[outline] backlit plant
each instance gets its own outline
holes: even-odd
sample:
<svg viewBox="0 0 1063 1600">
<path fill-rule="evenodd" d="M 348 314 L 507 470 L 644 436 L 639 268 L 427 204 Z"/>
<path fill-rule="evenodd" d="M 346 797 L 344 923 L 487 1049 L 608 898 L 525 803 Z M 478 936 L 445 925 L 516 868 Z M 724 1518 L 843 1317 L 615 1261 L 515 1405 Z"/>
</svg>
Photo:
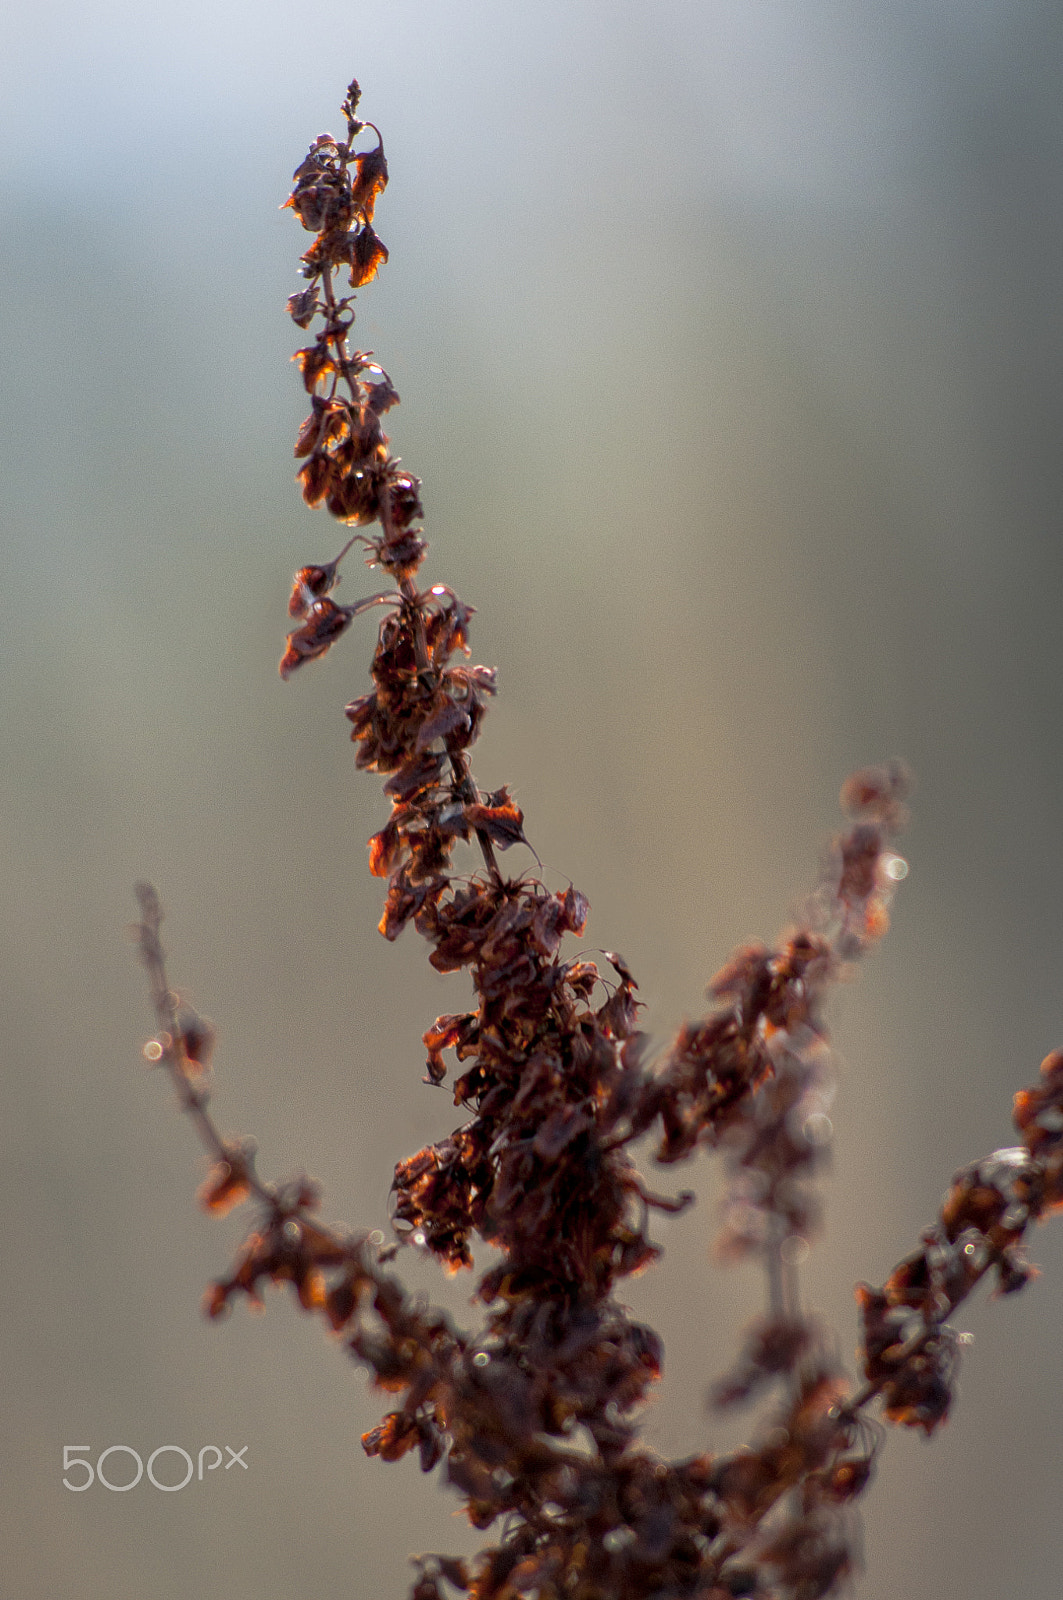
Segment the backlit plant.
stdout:
<svg viewBox="0 0 1063 1600">
<path fill-rule="evenodd" d="M 426 552 L 419 481 L 392 456 L 382 420 L 399 399 L 384 369 L 350 343 L 354 296 L 388 260 L 373 219 L 388 174 L 379 131 L 358 117 L 359 86 L 352 82 L 343 105 L 345 136 L 320 135 L 295 173 L 289 205 L 312 238 L 288 312 L 310 340 L 296 355 L 311 408 L 295 442 L 303 498 L 355 531 L 335 560 L 301 566 L 294 579 L 282 678 L 324 654 L 363 612 L 381 611 L 369 689 L 346 707 L 358 767 L 381 774 L 391 811 L 369 842 L 369 870 L 387 883 L 379 931 L 393 941 L 412 923 L 438 973 L 467 972 L 473 988 L 469 1008 L 436 1018 L 424 1034 L 427 1084 L 449 1084 L 462 1121 L 450 1136 L 397 1163 L 391 1243 L 325 1225 L 313 1181 L 265 1182 L 256 1172 L 250 1143 L 222 1139 L 207 1109 L 211 1030 L 169 986 L 159 939 L 160 909 L 153 889 L 141 885 L 139 939 L 159 1026 L 144 1053 L 167 1068 L 214 1164 L 200 1197 L 213 1213 L 249 1201 L 257 1216 L 230 1272 L 207 1292 L 210 1317 L 282 1283 L 341 1338 L 390 1407 L 362 1439 L 367 1452 L 390 1463 L 414 1451 L 424 1471 L 440 1470 L 488 1541 L 475 1559 L 418 1555 L 411 1600 L 465 1593 L 477 1600 L 646 1600 L 655 1596 L 811 1600 L 837 1592 L 857 1565 L 853 1504 L 868 1486 L 882 1432 L 872 1415 L 931 1434 L 949 1413 L 958 1337 L 947 1319 L 984 1276 L 1009 1295 L 1034 1275 L 1022 1251 L 1028 1226 L 1063 1202 L 1063 1051 L 1046 1058 L 1038 1085 L 1015 1096 L 1017 1144 L 957 1173 L 937 1220 L 879 1289 L 860 1284 L 862 1382 L 854 1384 L 797 1294 L 798 1264 L 819 1227 L 816 1182 L 828 1143 L 829 1053 L 822 1006 L 830 986 L 887 931 L 890 896 L 907 869 L 892 843 L 904 820 L 908 777 L 899 762 L 853 774 L 841 789 L 846 821 L 800 920 L 773 948 L 742 947 L 709 984 L 713 1007 L 652 1060 L 634 977 L 620 953 L 607 952 L 604 967 L 572 948 L 587 924 L 589 904 L 575 887 L 547 888 L 509 791 L 480 792 L 468 759 L 496 687 L 494 668 L 468 664 L 471 609 L 444 583 L 421 584 Z M 729 1177 L 718 1256 L 764 1263 L 768 1304 L 712 1396 L 719 1409 L 765 1399 L 768 1409 L 744 1449 L 667 1461 L 640 1442 L 640 1411 L 662 1368 L 660 1339 L 617 1299 L 625 1279 L 652 1266 L 662 1250 L 649 1234 L 650 1214 L 685 1210 L 692 1194 L 658 1195 L 634 1160 L 669 1167 L 717 1151 Z M 479 1325 L 467 1330 L 406 1292 L 392 1265 L 408 1249 L 433 1256 L 451 1273 L 472 1268 L 474 1240 L 495 1251 L 474 1289 Z M 357 545 L 388 585 L 347 606 L 333 599 L 341 563 Z"/>
</svg>

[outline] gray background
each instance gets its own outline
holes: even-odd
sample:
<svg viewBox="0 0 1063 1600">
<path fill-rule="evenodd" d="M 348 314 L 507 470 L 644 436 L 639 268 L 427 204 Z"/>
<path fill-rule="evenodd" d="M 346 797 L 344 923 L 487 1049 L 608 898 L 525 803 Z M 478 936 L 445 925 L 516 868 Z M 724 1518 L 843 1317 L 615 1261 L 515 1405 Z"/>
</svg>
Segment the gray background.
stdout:
<svg viewBox="0 0 1063 1600">
<path fill-rule="evenodd" d="M 842 777 L 854 764 L 901 754 L 920 777 L 892 935 L 832 1010 L 841 1061 L 829 1233 L 806 1274 L 809 1295 L 854 1348 L 853 1281 L 880 1279 L 917 1240 L 956 1165 L 1010 1141 L 1009 1100 L 1063 1035 L 1060 696 L 1061 27 L 1058 6 L 998 0 L 485 4 L 409 0 L 314 10 L 260 1 L 60 4 L 5 9 L 0 114 L 5 579 L 0 596 L 3 863 L 5 1566 L 21 1595 L 257 1599 L 405 1594 L 409 1550 L 474 1547 L 450 1500 L 415 1468 L 366 1461 L 357 1438 L 383 1411 L 319 1328 L 275 1294 L 265 1317 L 203 1322 L 198 1298 L 241 1234 L 196 1212 L 202 1159 L 165 1083 L 139 1061 L 150 1023 L 143 982 L 123 937 L 136 877 L 151 875 L 167 905 L 173 976 L 220 1025 L 216 1110 L 223 1129 L 257 1136 L 268 1176 L 306 1168 L 325 1182 L 331 1217 L 383 1226 L 392 1163 L 459 1120 L 445 1095 L 421 1087 L 421 1030 L 466 991 L 429 971 L 416 936 L 385 946 L 363 844 L 387 813 L 376 781 L 355 773 L 341 705 L 364 687 L 373 623 L 286 686 L 277 677 L 289 572 L 339 548 L 333 524 L 298 501 L 290 446 L 304 411 L 284 308 L 305 236 L 279 204 L 310 138 L 331 126 L 352 72 L 383 131 L 394 178 L 377 216 L 393 261 L 361 299 L 360 331 L 403 393 L 392 444 L 425 483 L 431 577 L 475 603 L 474 658 L 499 665 L 502 692 L 476 757 L 481 783 L 513 785 L 553 883 L 570 874 L 594 906 L 587 943 L 621 950 L 641 979 L 647 1025 L 664 1041 L 736 941 L 774 935 L 811 879 Z M 1046 1276 L 1015 1302 L 974 1304 L 956 1417 L 930 1444 L 892 1433 L 867 1506 L 865 1600 L 1059 1595 L 1063 1232 L 1048 1226 L 1033 1244 Z M 667 1336 L 667 1373 L 647 1433 L 673 1455 L 734 1439 L 704 1414 L 703 1392 L 763 1294 L 756 1274 L 709 1267 L 714 1179 L 699 1172 L 705 1205 L 663 1233 L 670 1254 L 630 1298 Z M 248 1444 L 249 1466 L 175 1494 L 63 1490 L 61 1446 Z M 467 1279 L 439 1286 L 425 1269 L 422 1285 L 466 1316 Z M 373 587 L 353 563 L 344 598 Z"/>
</svg>

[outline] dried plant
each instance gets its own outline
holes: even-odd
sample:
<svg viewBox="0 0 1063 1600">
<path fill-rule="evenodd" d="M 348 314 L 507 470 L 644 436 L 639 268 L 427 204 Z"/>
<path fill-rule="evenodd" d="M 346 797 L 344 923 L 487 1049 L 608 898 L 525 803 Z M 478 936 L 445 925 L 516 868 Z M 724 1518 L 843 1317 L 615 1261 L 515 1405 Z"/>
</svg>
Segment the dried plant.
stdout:
<svg viewBox="0 0 1063 1600">
<path fill-rule="evenodd" d="M 848 827 L 835 841 L 800 921 L 773 948 L 743 947 L 711 981 L 709 1015 L 684 1025 L 661 1061 L 651 1061 L 634 977 L 620 954 L 607 953 L 608 970 L 561 947 L 584 932 L 589 904 L 571 884 L 552 891 L 528 865 L 523 815 L 506 789 L 481 794 L 468 761 L 495 686 L 495 669 L 467 664 L 470 610 L 445 583 L 423 588 L 420 483 L 392 457 L 381 420 L 399 396 L 371 354 L 350 348 L 354 290 L 368 284 L 388 257 L 373 220 L 388 174 L 379 130 L 359 118 L 356 82 L 343 103 L 346 137 L 319 136 L 295 173 L 289 205 L 315 239 L 301 259 L 306 286 L 288 301 L 291 318 L 314 339 L 296 354 L 311 407 L 295 446 L 303 497 L 357 531 L 334 560 L 296 572 L 282 677 L 324 654 L 362 611 L 383 607 L 368 692 L 346 706 L 359 767 L 382 774 L 391 814 L 369 842 L 370 871 L 388 882 L 380 931 L 392 941 L 412 922 L 437 972 L 469 972 L 475 1003 L 435 1020 L 424 1035 L 428 1085 L 443 1084 L 452 1052 L 458 1129 L 395 1166 L 393 1242 L 324 1225 L 313 1182 L 267 1183 L 256 1174 L 251 1144 L 222 1139 L 207 1109 L 211 1030 L 173 992 L 164 968 L 156 893 L 141 885 L 140 951 L 150 978 L 159 1031 L 144 1053 L 167 1069 L 214 1162 L 200 1199 L 216 1214 L 250 1201 L 258 1214 L 230 1273 L 209 1289 L 206 1312 L 218 1318 L 242 1297 L 261 1305 L 264 1285 L 290 1283 L 303 1309 L 321 1316 L 393 1405 L 362 1440 L 367 1453 L 392 1462 L 415 1449 L 425 1473 L 439 1466 L 474 1524 L 495 1539 L 473 1560 L 418 1555 L 411 1600 L 464 1592 L 480 1600 L 770 1596 L 806 1600 L 837 1593 L 857 1566 L 853 1504 L 868 1486 L 883 1431 L 872 1415 L 932 1434 L 949 1412 L 958 1341 L 948 1317 L 985 1276 L 1005 1295 L 1022 1288 L 1035 1273 L 1022 1252 L 1028 1227 L 1063 1202 L 1063 1051 L 1042 1063 L 1040 1084 L 1015 1096 L 1014 1120 L 1021 1142 L 957 1173 L 937 1220 L 879 1289 L 860 1284 L 863 1384 L 854 1386 L 798 1294 L 798 1265 L 820 1226 L 816 1184 L 830 1132 L 826 992 L 887 930 L 889 898 L 907 868 L 891 843 L 904 821 L 907 775 L 899 763 L 853 774 L 841 790 Z M 651 1211 L 680 1212 L 694 1197 L 653 1193 L 631 1156 L 669 1166 L 713 1150 L 725 1161 L 729 1189 L 716 1251 L 724 1261 L 759 1259 L 767 1276 L 767 1308 L 712 1396 L 721 1409 L 768 1397 L 768 1411 L 745 1449 L 666 1462 L 639 1441 L 640 1408 L 661 1370 L 660 1340 L 616 1299 L 624 1279 L 651 1266 L 661 1252 L 648 1233 Z M 390 1265 L 406 1249 L 434 1256 L 450 1273 L 471 1268 L 476 1238 L 497 1253 L 474 1290 L 483 1323 L 471 1332 L 407 1294 Z M 346 607 L 331 598 L 342 561 L 357 542 L 391 585 Z M 507 874 L 498 858 L 520 846 L 526 870 Z M 472 847 L 477 863 L 454 869 L 457 847 Z"/>
</svg>

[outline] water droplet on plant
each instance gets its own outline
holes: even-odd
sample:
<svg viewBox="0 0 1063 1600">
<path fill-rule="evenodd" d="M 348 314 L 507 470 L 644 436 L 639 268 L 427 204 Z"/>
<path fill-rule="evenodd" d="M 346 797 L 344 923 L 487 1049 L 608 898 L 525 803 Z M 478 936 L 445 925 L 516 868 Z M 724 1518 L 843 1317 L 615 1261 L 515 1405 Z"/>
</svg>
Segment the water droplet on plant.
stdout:
<svg viewBox="0 0 1063 1600">
<path fill-rule="evenodd" d="M 829 1144 L 833 1135 L 833 1125 L 830 1118 L 823 1113 L 818 1112 L 810 1115 L 805 1119 L 802 1130 L 808 1143 L 814 1146 L 823 1147 Z"/>
<path fill-rule="evenodd" d="M 799 1235 L 791 1235 L 784 1240 L 780 1249 L 781 1257 L 786 1264 L 793 1266 L 799 1266 L 809 1255 L 809 1246 L 807 1240 Z"/>
</svg>

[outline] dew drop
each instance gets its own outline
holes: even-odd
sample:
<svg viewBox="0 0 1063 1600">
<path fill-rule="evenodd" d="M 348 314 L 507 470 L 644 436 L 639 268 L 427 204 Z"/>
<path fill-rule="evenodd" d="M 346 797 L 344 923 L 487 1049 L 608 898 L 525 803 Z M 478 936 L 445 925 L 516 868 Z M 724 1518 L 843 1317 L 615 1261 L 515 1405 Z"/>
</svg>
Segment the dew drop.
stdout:
<svg viewBox="0 0 1063 1600">
<path fill-rule="evenodd" d="M 809 1254 L 809 1246 L 807 1240 L 799 1235 L 791 1235 L 784 1240 L 780 1248 L 781 1257 L 786 1264 L 793 1266 L 798 1266 L 806 1260 Z"/>
<path fill-rule="evenodd" d="M 825 1147 L 830 1143 L 833 1135 L 833 1125 L 830 1118 L 822 1112 L 817 1112 L 808 1116 L 803 1125 L 803 1134 L 810 1145 L 818 1147 Z"/>
</svg>

